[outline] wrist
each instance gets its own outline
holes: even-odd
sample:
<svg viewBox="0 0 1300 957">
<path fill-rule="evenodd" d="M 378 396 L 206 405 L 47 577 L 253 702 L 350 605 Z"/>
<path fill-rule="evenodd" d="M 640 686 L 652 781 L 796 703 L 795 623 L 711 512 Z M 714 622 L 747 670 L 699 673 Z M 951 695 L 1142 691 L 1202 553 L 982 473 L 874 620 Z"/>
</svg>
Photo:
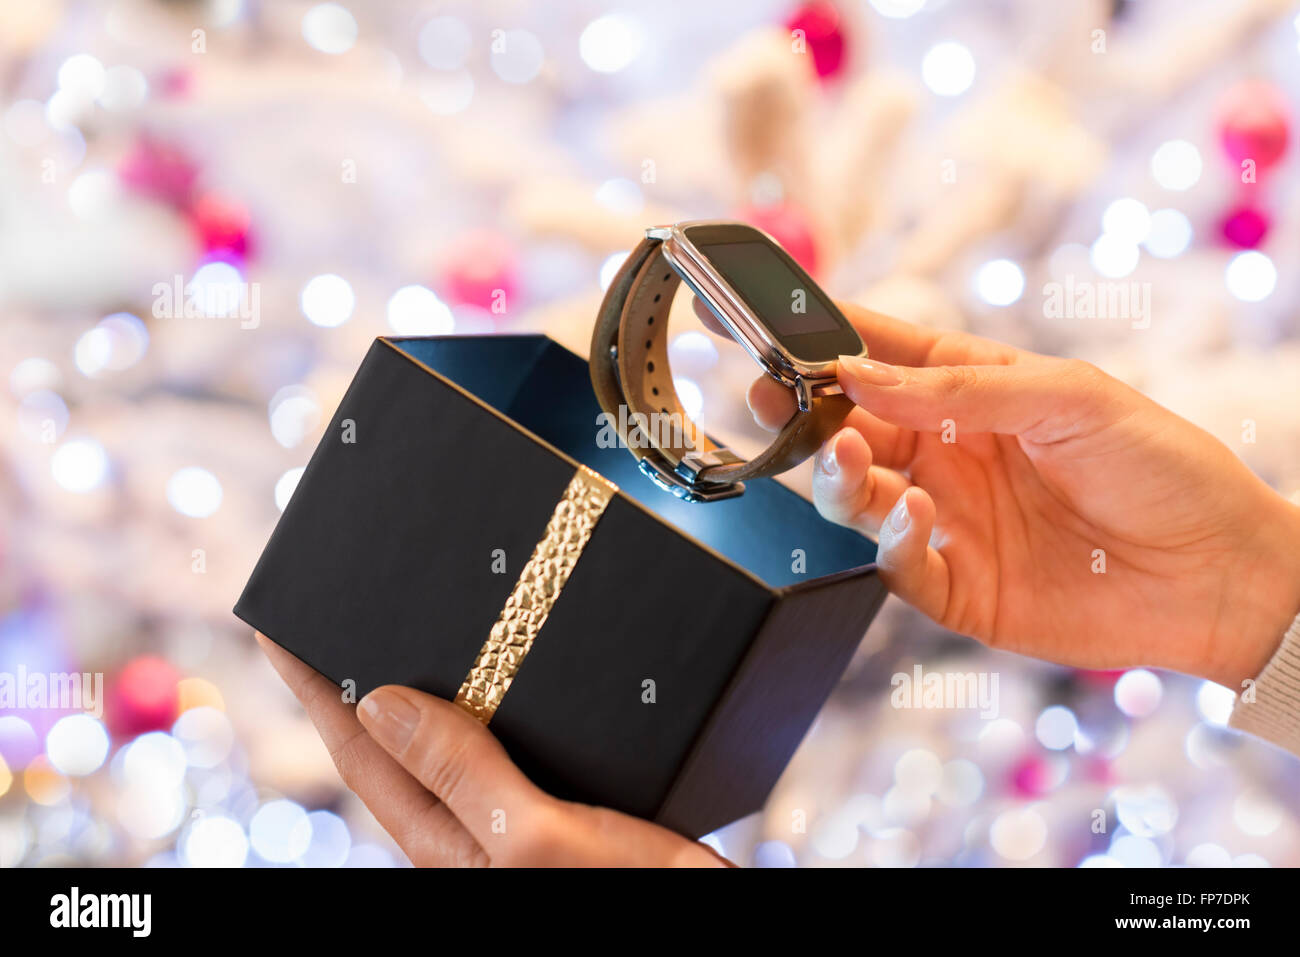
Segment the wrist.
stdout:
<svg viewBox="0 0 1300 957">
<path fill-rule="evenodd" d="M 1276 652 L 1286 632 L 1300 612 L 1300 507 L 1271 491 L 1268 506 L 1253 520 L 1251 530 L 1231 568 L 1225 570 L 1233 592 L 1215 630 L 1214 661 L 1205 676 L 1240 693 L 1243 681 L 1256 678 Z"/>
</svg>

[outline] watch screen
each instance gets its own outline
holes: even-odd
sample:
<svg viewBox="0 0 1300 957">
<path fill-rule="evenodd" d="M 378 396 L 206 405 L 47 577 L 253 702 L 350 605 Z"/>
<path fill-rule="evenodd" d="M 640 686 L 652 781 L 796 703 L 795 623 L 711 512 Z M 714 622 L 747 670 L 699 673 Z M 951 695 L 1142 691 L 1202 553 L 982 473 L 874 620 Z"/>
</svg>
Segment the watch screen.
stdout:
<svg viewBox="0 0 1300 957">
<path fill-rule="evenodd" d="M 855 354 L 861 350 L 861 341 L 856 332 L 825 294 L 788 254 L 755 230 L 740 225 L 732 227 L 701 227 L 688 231 L 689 238 L 780 344 L 796 358 L 811 362 L 828 361 L 843 353 Z"/>
</svg>

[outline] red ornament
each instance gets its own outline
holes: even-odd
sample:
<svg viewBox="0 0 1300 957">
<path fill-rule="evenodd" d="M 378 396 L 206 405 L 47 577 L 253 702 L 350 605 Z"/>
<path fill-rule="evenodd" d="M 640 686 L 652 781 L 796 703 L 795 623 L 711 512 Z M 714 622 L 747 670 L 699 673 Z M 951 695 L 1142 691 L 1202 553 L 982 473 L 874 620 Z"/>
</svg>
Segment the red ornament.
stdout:
<svg viewBox="0 0 1300 957">
<path fill-rule="evenodd" d="M 810 222 L 801 209 L 791 203 L 781 203 L 776 205 L 744 208 L 737 217 L 768 233 L 797 261 L 811 274 L 816 275 L 819 259 L 816 243 Z"/>
<path fill-rule="evenodd" d="M 836 76 L 843 71 L 845 57 L 846 39 L 839 12 L 835 5 L 827 0 L 813 0 L 801 5 L 786 19 L 785 26 L 795 35 L 796 30 L 806 45 L 818 77 L 824 81 Z"/>
<path fill-rule="evenodd" d="M 252 246 L 249 212 L 242 204 L 219 195 L 209 193 L 200 197 L 189 210 L 189 218 L 204 253 L 210 258 L 233 258 L 244 261 L 250 255 Z"/>
<path fill-rule="evenodd" d="M 1223 237 L 1228 244 L 1243 249 L 1257 248 L 1267 234 L 1271 224 L 1268 215 L 1257 209 L 1249 207 L 1242 207 L 1230 212 L 1220 224 Z"/>
<path fill-rule="evenodd" d="M 1225 154 L 1232 163 L 1239 167 L 1246 161 L 1253 161 L 1256 171 L 1264 171 L 1277 163 L 1285 151 L 1289 137 L 1289 104 L 1275 85 L 1261 80 L 1250 80 L 1237 84 L 1222 100 L 1219 108 L 1220 122 L 1220 141 Z"/>
<path fill-rule="evenodd" d="M 141 656 L 130 661 L 118 675 L 109 693 L 108 710 L 109 722 L 115 732 L 124 736 L 133 736 L 147 732 L 170 728 L 179 714 L 178 672 L 164 659 L 152 656 Z"/>
<path fill-rule="evenodd" d="M 1075 669 L 1075 674 L 1082 683 L 1101 688 L 1112 688 L 1119 678 L 1124 674 L 1124 670 L 1103 670 Z"/>
<path fill-rule="evenodd" d="M 188 204 L 199 170 L 188 155 L 175 146 L 144 135 L 123 159 L 118 168 L 119 179 L 130 190 L 146 197 L 168 203 L 179 208 Z"/>
<path fill-rule="evenodd" d="M 453 252 L 443 261 L 441 289 L 452 304 L 473 305 L 497 315 L 506 314 L 513 304 L 518 285 L 518 272 L 516 256 L 512 245 L 507 238 L 496 232 L 484 230 L 470 233 L 457 241 Z"/>
</svg>

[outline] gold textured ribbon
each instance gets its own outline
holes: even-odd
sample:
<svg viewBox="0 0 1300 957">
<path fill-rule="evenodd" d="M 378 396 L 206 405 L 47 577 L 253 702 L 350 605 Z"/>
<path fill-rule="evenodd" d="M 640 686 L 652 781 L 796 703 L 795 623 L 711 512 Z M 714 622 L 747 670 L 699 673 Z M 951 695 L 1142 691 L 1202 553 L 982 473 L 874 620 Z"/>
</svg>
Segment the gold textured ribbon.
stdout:
<svg viewBox="0 0 1300 957">
<path fill-rule="evenodd" d="M 490 722 L 537 637 L 617 487 L 592 470 L 580 465 L 554 510 L 542 538 L 538 542 L 455 698 L 455 702 L 484 724 Z"/>
</svg>

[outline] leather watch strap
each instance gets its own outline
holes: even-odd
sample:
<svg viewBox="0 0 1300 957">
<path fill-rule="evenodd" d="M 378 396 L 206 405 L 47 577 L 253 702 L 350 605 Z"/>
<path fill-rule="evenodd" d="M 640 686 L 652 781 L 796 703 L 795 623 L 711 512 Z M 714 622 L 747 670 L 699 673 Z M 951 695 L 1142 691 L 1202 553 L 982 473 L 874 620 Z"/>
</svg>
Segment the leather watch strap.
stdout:
<svg viewBox="0 0 1300 957">
<path fill-rule="evenodd" d="M 812 455 L 840 426 L 853 404 L 845 395 L 813 395 L 809 410 L 797 410 L 768 448 L 747 462 L 711 441 L 686 414 L 674 387 L 668 360 L 668 313 L 681 278 L 666 260 L 660 240 L 646 238 L 630 253 L 608 288 L 597 317 L 590 355 L 591 380 L 599 402 L 618 427 L 622 439 L 638 460 L 657 454 L 672 472 L 693 452 L 692 464 L 699 467 L 694 481 L 701 486 L 723 486 L 787 471 Z M 681 428 L 659 428 L 639 437 L 626 434 L 637 429 L 635 413 L 664 415 L 664 421 L 681 424 Z M 626 405 L 629 415 L 619 415 L 619 406 Z"/>
</svg>

